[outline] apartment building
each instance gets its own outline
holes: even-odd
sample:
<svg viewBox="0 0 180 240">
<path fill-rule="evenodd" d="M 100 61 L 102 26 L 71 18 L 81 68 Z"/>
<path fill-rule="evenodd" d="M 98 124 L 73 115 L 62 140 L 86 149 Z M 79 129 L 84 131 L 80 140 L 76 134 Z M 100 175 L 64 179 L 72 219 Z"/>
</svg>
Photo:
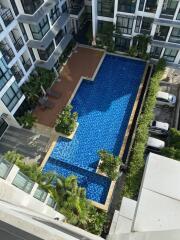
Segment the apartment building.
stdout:
<svg viewBox="0 0 180 240">
<path fill-rule="evenodd" d="M 40 67 L 48 69 L 57 68 L 59 64 L 58 60 L 72 38 L 72 29 L 76 32 L 78 31 L 79 23 L 78 21 L 84 9 L 84 1 L 52 0 L 0 0 L 0 83 L 0 135 L 2 134 L 8 125 L 10 125 L 18 127 L 18 124 L 14 117 L 14 115 L 24 100 L 25 98 L 20 88 L 20 87 L 28 78 L 35 67 Z"/>
<path fill-rule="evenodd" d="M 94 42 L 96 39 L 96 35 L 103 25 L 111 24 L 115 26 L 115 41 L 116 49 L 120 51 L 128 51 L 129 47 L 133 45 L 133 37 L 139 34 L 145 34 L 151 36 L 151 44 L 149 44 L 148 51 L 152 59 L 158 59 L 161 57 L 165 58 L 169 65 L 180 68 L 180 0 L 96 0 L 92 0 L 92 10 L 93 32 Z"/>
</svg>

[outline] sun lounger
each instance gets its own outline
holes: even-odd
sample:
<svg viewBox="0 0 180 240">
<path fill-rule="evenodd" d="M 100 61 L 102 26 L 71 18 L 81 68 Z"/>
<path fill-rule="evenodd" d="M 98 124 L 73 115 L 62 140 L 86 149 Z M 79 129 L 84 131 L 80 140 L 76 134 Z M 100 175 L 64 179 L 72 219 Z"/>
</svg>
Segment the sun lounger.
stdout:
<svg viewBox="0 0 180 240">
<path fill-rule="evenodd" d="M 40 105 L 44 108 L 53 108 L 54 104 L 53 103 L 49 101 L 47 97 L 43 97 L 38 100 L 38 101 Z"/>
<path fill-rule="evenodd" d="M 46 90 L 47 95 L 55 98 L 59 98 L 60 97 L 60 93 L 58 93 L 58 92 L 53 90 L 49 88 Z"/>
</svg>

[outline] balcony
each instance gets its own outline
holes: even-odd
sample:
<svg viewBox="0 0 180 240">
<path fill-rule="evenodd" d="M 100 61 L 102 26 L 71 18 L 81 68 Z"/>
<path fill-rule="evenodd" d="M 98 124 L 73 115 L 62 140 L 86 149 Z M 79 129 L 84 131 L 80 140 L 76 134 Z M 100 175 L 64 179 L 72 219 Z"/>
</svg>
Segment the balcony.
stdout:
<svg viewBox="0 0 180 240">
<path fill-rule="evenodd" d="M 15 77 L 16 81 L 16 82 L 20 82 L 20 81 L 23 77 L 24 75 L 22 71 L 23 70 L 18 69 L 20 68 L 18 67 L 13 66 L 11 69 L 12 72 L 14 77 Z"/>
<path fill-rule="evenodd" d="M 28 14 L 20 14 L 19 18 L 18 16 L 18 21 L 22 23 L 33 24 L 37 24 L 38 21 L 39 23 L 41 19 L 48 13 L 49 13 L 50 9 L 52 9 L 58 2 L 58 0 L 46 0 L 44 4 L 40 6 L 38 10 L 33 14 L 32 15 Z"/>
<path fill-rule="evenodd" d="M 83 8 L 84 6 L 84 0 L 77 0 L 75 1 L 70 1 L 70 14 L 73 15 L 79 15 L 79 14 Z"/>
<path fill-rule="evenodd" d="M 36 63 L 37 68 L 38 67 L 42 67 L 51 70 L 55 63 L 56 63 L 60 56 L 63 52 L 71 40 L 72 39 L 72 35 L 70 34 L 65 35 L 64 37 L 59 44 L 55 49 L 51 55 L 48 59 L 47 61 L 38 60 Z"/>
<path fill-rule="evenodd" d="M 18 39 L 13 43 L 15 48 L 16 48 L 17 52 L 21 50 L 20 49 L 24 46 L 24 43 L 22 37 L 21 37 Z"/>
<path fill-rule="evenodd" d="M 12 49 L 10 47 L 6 45 L 5 45 L 1 47 L 1 51 L 5 60 L 8 65 L 14 57 L 15 56 Z"/>
<path fill-rule="evenodd" d="M 0 15 L 6 27 L 7 26 L 8 26 L 14 19 L 13 15 L 10 9 L 5 8 L 1 8 L 3 9 L 0 9 Z"/>
<path fill-rule="evenodd" d="M 31 60 L 29 59 L 23 64 L 24 66 L 24 70 L 25 68 L 26 72 L 29 70 L 32 65 Z"/>
<path fill-rule="evenodd" d="M 27 44 L 28 46 L 28 47 L 32 48 L 36 48 L 44 50 L 48 47 L 51 41 L 53 40 L 60 30 L 65 24 L 68 20 L 69 16 L 69 14 L 65 13 L 63 13 L 56 22 L 53 26 L 48 32 L 43 39 L 39 41 L 37 40 L 29 40 Z"/>
</svg>

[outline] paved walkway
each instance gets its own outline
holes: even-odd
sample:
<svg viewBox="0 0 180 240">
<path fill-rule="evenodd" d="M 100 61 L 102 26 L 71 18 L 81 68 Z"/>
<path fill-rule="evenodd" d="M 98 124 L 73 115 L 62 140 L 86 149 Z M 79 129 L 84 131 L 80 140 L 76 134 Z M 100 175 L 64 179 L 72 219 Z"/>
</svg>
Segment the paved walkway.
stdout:
<svg viewBox="0 0 180 240">
<path fill-rule="evenodd" d="M 37 106 L 33 113 L 38 119 L 38 123 L 45 125 L 49 127 L 53 127 L 55 123 L 57 116 L 58 113 L 61 112 L 64 107 L 67 103 L 71 97 L 82 76 L 89 78 L 92 78 L 95 71 L 103 55 L 103 52 L 95 49 L 86 48 L 82 47 L 78 47 L 74 53 L 72 55 L 65 66 L 64 67 L 60 74 L 60 78 L 61 80 L 60 82 L 56 82 L 53 87 L 54 90 L 60 93 L 61 97 L 57 99 L 50 97 L 49 98 L 50 101 L 53 102 L 54 106 L 52 109 L 48 109 L 44 110 L 39 106 Z"/>
</svg>

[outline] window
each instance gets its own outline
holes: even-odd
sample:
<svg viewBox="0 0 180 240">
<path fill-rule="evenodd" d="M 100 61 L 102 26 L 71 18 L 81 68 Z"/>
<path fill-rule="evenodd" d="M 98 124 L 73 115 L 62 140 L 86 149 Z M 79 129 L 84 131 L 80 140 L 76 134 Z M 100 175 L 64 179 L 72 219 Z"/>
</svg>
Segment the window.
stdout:
<svg viewBox="0 0 180 240">
<path fill-rule="evenodd" d="M 62 6 L 61 9 L 62 9 L 62 13 L 68 12 L 67 5 L 66 1 Z"/>
<path fill-rule="evenodd" d="M 35 25 L 33 24 L 31 24 L 29 25 L 34 39 L 37 40 L 41 40 L 43 38 L 50 28 L 49 23 L 47 16 L 45 16 L 41 21 L 40 23 Z"/>
<path fill-rule="evenodd" d="M 51 196 L 50 198 L 49 196 L 47 203 L 47 205 L 53 208 L 54 208 L 56 203 Z"/>
<path fill-rule="evenodd" d="M 169 27 L 167 26 L 159 26 L 159 24 L 156 28 L 156 31 L 154 37 L 155 40 L 165 41 L 167 37 L 167 35 L 169 31 Z"/>
<path fill-rule="evenodd" d="M 24 36 L 24 40 L 27 42 L 28 41 L 28 37 L 24 26 L 22 23 L 19 23 L 20 28 L 23 35 Z"/>
<path fill-rule="evenodd" d="M 136 4 L 136 0 L 119 0 L 118 3 L 118 11 L 123 12 L 133 13 L 135 12 Z"/>
<path fill-rule="evenodd" d="M 117 32 L 119 32 L 123 34 L 131 34 L 132 32 L 133 22 L 133 18 L 121 17 L 118 16 L 117 20 L 117 24 L 116 26 Z"/>
<path fill-rule="evenodd" d="M 114 14 L 114 0 L 99 0 L 97 1 L 98 15 L 101 16 L 110 17 L 112 18 Z"/>
<path fill-rule="evenodd" d="M 6 179 L 12 167 L 12 164 L 9 162 L 5 160 L 1 159 L 0 160 L 0 177 L 4 179 Z"/>
<path fill-rule="evenodd" d="M 117 50 L 122 51 L 124 52 L 129 50 L 130 43 L 131 39 L 127 38 L 120 37 L 116 37 L 115 40 L 115 46 Z"/>
<path fill-rule="evenodd" d="M 47 192 L 44 190 L 38 187 L 35 192 L 34 194 L 34 198 L 35 198 L 43 202 L 44 202 L 47 196 Z"/>
<path fill-rule="evenodd" d="M 175 13 L 178 2 L 177 0 L 164 0 L 164 1 L 161 14 L 160 17 L 162 18 L 173 19 L 174 13 Z"/>
<path fill-rule="evenodd" d="M 12 75 L 12 74 L 9 68 L 8 68 L 6 63 L 4 59 L 2 58 L 1 57 L 0 64 L 0 90 L 4 87 L 7 82 L 11 79 Z"/>
<path fill-rule="evenodd" d="M 151 48 L 150 55 L 152 58 L 159 59 L 163 48 L 161 47 L 152 46 Z"/>
<path fill-rule="evenodd" d="M 58 5 L 59 4 L 55 5 L 55 6 L 52 10 L 51 8 L 50 14 L 51 24 L 55 24 L 53 23 L 58 19 L 60 15 L 60 11 Z"/>
<path fill-rule="evenodd" d="M 152 26 L 153 20 L 152 18 L 143 17 L 142 22 L 140 33 L 145 34 L 150 34 Z"/>
<path fill-rule="evenodd" d="M 176 28 L 174 27 L 171 33 L 169 40 L 169 42 L 179 43 L 180 45 L 180 28 Z"/>
<path fill-rule="evenodd" d="M 1 117 L 0 119 L 0 138 L 2 136 L 8 126 L 8 125 Z"/>
<path fill-rule="evenodd" d="M 47 61 L 50 56 L 54 50 L 55 48 L 53 40 L 46 50 L 38 50 L 39 56 L 41 60 Z"/>
<path fill-rule="evenodd" d="M 179 51 L 175 49 L 171 49 L 167 48 L 167 50 L 166 48 L 163 56 L 166 61 L 170 62 L 174 62 L 175 59 L 178 52 Z"/>
<path fill-rule="evenodd" d="M 32 48 L 28 48 L 33 61 L 34 63 L 36 60 L 33 50 L 32 49 Z"/>
<path fill-rule="evenodd" d="M 141 32 L 140 31 L 140 29 L 142 18 L 141 16 L 137 16 L 135 30 L 133 30 L 137 33 Z"/>
<path fill-rule="evenodd" d="M 1 99 L 5 105 L 8 109 L 10 111 L 12 111 L 15 106 L 18 102 L 19 100 L 22 96 L 23 95 L 16 82 L 14 82 L 8 89 Z"/>
<path fill-rule="evenodd" d="M 43 0 L 21 0 L 22 5 L 25 13 L 30 14 L 34 14 L 36 11 L 44 2 Z"/>
<path fill-rule="evenodd" d="M 26 176 L 22 173 L 20 172 L 18 172 L 12 183 L 14 185 L 20 189 L 27 193 L 30 193 L 34 185 L 34 182 L 33 182 Z"/>
<path fill-rule="evenodd" d="M 177 15 L 177 18 L 175 19 L 180 20 L 180 9 Z"/>
<path fill-rule="evenodd" d="M 62 30 L 60 30 L 56 36 L 55 39 L 56 45 L 58 45 L 62 39 L 64 35 Z"/>
<path fill-rule="evenodd" d="M 16 16 L 19 15 L 19 12 L 16 4 L 14 0 L 10 0 L 12 6 L 12 10 L 13 9 Z"/>
<path fill-rule="evenodd" d="M 144 7 L 144 4 L 145 0 L 140 0 L 139 5 L 139 9 L 137 10 L 142 11 L 143 11 Z"/>
<path fill-rule="evenodd" d="M 146 12 L 150 12 L 155 13 L 157 8 L 157 0 L 147 0 L 146 3 L 144 11 Z"/>
</svg>

